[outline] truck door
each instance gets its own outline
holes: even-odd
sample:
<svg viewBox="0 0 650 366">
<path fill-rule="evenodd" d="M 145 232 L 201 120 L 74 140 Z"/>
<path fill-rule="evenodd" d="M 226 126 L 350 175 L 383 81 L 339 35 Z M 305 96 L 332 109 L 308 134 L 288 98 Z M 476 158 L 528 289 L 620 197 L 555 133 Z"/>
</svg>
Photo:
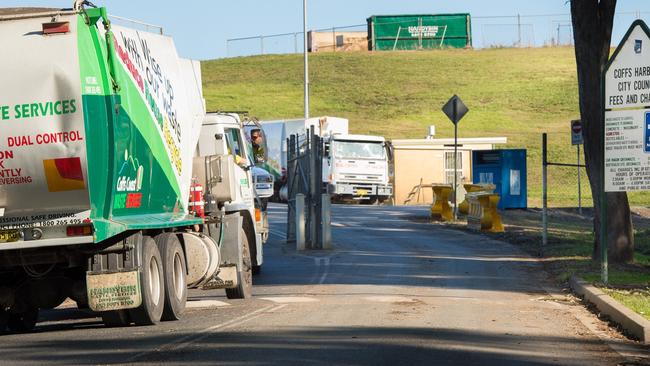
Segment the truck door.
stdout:
<svg viewBox="0 0 650 366">
<path fill-rule="evenodd" d="M 246 150 L 246 146 L 243 141 L 240 128 L 225 128 L 224 131 L 228 153 L 234 156 L 234 159 L 237 166 L 235 170 L 236 172 L 236 181 L 240 187 L 239 191 L 242 200 L 252 205 L 253 196 L 252 195 L 250 173 L 249 175 L 251 163 Z"/>
</svg>

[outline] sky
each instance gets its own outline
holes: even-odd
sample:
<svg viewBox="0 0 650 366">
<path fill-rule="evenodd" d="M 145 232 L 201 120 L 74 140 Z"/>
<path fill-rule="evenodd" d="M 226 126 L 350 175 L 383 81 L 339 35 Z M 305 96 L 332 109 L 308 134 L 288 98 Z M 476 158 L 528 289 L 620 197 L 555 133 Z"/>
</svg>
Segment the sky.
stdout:
<svg viewBox="0 0 650 366">
<path fill-rule="evenodd" d="M 253 36 L 297 32 L 302 31 L 303 0 L 209 0 L 197 1 L 159 0 L 92 0 L 96 5 L 107 7 L 110 14 L 116 15 L 162 26 L 166 35 L 171 35 L 181 56 L 201 60 L 260 53 L 260 40 L 227 42 L 228 39 Z M 516 15 L 521 14 L 521 31 L 523 42 L 532 45 L 541 45 L 555 39 L 565 42 L 570 40 L 570 30 L 569 5 L 567 0 L 524 1 L 520 0 L 458 0 L 452 1 L 416 0 L 308 0 L 308 29 L 320 29 L 364 24 L 370 15 L 404 14 L 471 13 L 475 48 L 499 44 L 508 45 L 517 34 Z M 622 14 L 615 18 L 614 33 L 612 43 L 617 44 L 627 28 L 638 15 L 650 22 L 650 0 L 618 0 L 617 13 Z M 74 0 L 0 0 L 0 7 L 22 6 L 71 7 Z M 265 52 L 293 52 L 296 39 L 292 36 L 266 39 Z M 546 15 L 565 14 L 567 16 L 547 16 L 529 17 L 529 15 Z M 484 18 L 503 15 L 513 16 L 509 18 Z M 354 30 L 364 30 L 360 27 Z"/>
</svg>

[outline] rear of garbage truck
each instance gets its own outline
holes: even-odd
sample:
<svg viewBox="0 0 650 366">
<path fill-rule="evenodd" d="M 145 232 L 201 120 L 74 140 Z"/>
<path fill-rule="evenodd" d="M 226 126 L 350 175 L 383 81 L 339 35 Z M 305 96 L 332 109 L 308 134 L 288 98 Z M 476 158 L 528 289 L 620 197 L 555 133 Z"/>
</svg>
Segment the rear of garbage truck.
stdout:
<svg viewBox="0 0 650 366">
<path fill-rule="evenodd" d="M 104 8 L 81 8 L 73 10 L 23 9 L 0 10 L 0 34 L 5 52 L 0 61 L 0 240 L 0 327 L 16 331 L 33 329 L 39 309 L 56 307 L 68 297 L 100 313 L 108 325 L 150 324 L 166 319 L 177 319 L 184 308 L 187 290 L 184 285 L 191 270 L 187 269 L 186 252 L 192 251 L 200 264 L 216 272 L 219 264 L 217 241 L 230 240 L 241 241 L 240 229 L 225 231 L 224 226 L 240 226 L 241 218 L 221 219 L 212 226 L 216 241 L 203 234 L 205 219 L 188 210 L 192 180 L 192 162 L 205 113 L 201 90 L 199 62 L 179 59 L 171 37 L 112 25 Z M 235 249 L 234 262 L 241 261 L 241 249 Z M 220 287 L 235 286 L 237 281 L 226 280 Z"/>
</svg>

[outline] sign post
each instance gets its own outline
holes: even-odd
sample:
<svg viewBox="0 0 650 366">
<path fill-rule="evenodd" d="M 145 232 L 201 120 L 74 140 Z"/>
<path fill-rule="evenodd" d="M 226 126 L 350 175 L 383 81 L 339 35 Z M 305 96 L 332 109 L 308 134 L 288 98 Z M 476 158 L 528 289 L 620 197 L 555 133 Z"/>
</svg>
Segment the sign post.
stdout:
<svg viewBox="0 0 650 366">
<path fill-rule="evenodd" d="M 582 130 L 581 120 L 571 120 L 571 135 L 572 145 L 575 145 L 577 149 L 577 169 L 578 191 L 578 211 L 580 215 L 582 215 L 581 192 L 581 182 L 580 159 L 580 147 L 583 143 L 583 139 Z"/>
<path fill-rule="evenodd" d="M 457 168 L 458 126 L 459 121 L 462 119 L 469 110 L 458 96 L 454 94 L 442 108 L 442 110 L 454 125 L 454 182 L 453 186 L 454 194 L 454 203 L 453 207 L 454 217 L 455 221 L 457 218 Z"/>
<path fill-rule="evenodd" d="M 602 134 L 602 158 L 600 200 L 601 213 L 600 220 L 601 274 L 604 284 L 608 281 L 607 253 L 607 192 L 650 191 L 650 111 L 650 48 L 650 30 L 642 20 L 636 20 L 630 27 L 607 64 L 602 77 L 603 88 L 604 124 Z"/>
</svg>

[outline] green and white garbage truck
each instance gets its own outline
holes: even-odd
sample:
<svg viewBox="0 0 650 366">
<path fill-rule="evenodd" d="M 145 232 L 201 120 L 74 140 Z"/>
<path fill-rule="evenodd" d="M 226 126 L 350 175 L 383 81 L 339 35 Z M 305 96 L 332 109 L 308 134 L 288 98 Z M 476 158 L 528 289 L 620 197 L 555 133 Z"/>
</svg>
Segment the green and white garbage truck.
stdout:
<svg viewBox="0 0 650 366">
<path fill-rule="evenodd" d="M 251 295 L 252 271 L 259 270 L 263 260 L 259 216 L 254 207 L 254 194 L 241 122 L 236 114 L 205 114 L 199 62 L 179 58 L 171 37 L 110 24 L 106 9 L 77 6 L 71 10 L 0 9 L 0 34 L 5 52 L 0 60 L 0 262 L 0 330 L 23 331 L 34 328 L 39 309 L 54 308 L 68 298 L 101 314 L 106 325 L 150 324 L 179 318 L 185 306 L 189 288 L 225 288 L 229 298 L 246 298 Z"/>
</svg>

